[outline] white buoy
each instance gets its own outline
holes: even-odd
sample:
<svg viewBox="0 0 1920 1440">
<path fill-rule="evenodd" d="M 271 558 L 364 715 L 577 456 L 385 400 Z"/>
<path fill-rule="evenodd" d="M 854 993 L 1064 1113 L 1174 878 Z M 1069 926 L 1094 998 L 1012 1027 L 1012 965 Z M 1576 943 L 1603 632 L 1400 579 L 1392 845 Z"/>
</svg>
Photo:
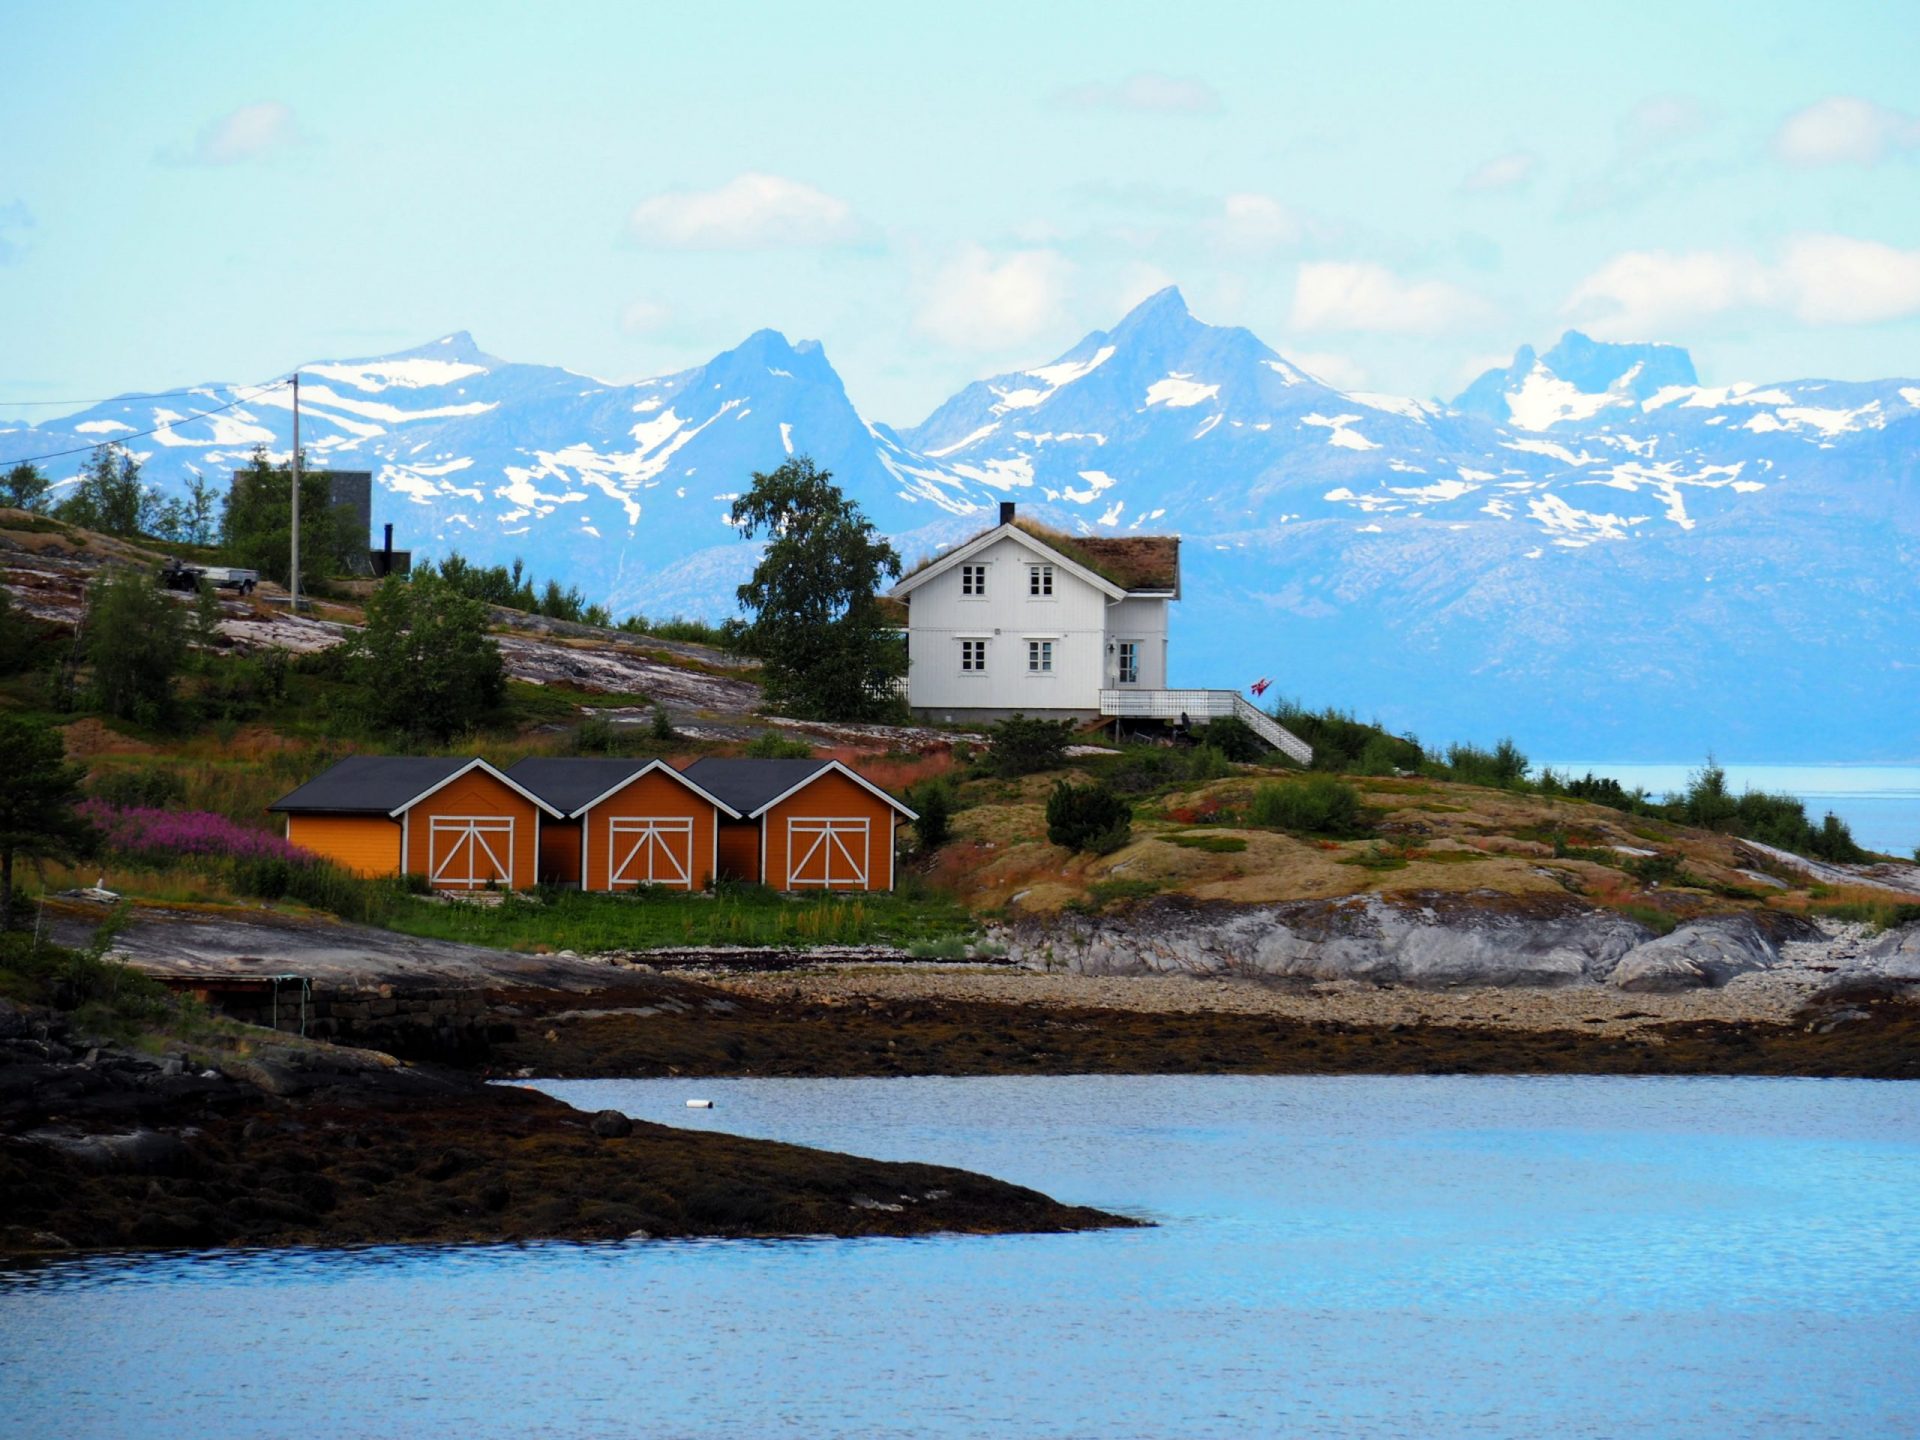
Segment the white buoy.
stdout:
<svg viewBox="0 0 1920 1440">
<path fill-rule="evenodd" d="M 702 1109 L 709 1109 L 713 1108 L 713 1101 L 709 1099 L 689 1099 L 685 1102 L 687 1108 Z"/>
</svg>

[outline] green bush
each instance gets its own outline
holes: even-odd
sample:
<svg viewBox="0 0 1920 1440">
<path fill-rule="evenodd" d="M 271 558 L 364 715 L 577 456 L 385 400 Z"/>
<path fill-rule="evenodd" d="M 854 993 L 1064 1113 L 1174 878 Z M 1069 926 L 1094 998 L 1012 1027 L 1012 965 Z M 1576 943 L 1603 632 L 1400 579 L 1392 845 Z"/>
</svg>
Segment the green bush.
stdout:
<svg viewBox="0 0 1920 1440">
<path fill-rule="evenodd" d="M 1221 749 L 1208 742 L 1190 753 L 1187 766 L 1187 778 L 1190 782 L 1201 783 L 1225 778 L 1232 773 L 1231 757 Z"/>
<path fill-rule="evenodd" d="M 808 759 L 813 757 L 813 747 L 805 742 L 773 732 L 767 732 L 757 737 L 743 748 L 746 757 L 762 759 Z"/>
<path fill-rule="evenodd" d="M 1491 751 L 1469 744 L 1455 744 L 1448 747 L 1446 765 L 1448 778 L 1465 783 L 1501 788 L 1513 788 L 1523 783 L 1530 767 L 1527 758 L 1510 738 L 1504 738 Z"/>
<path fill-rule="evenodd" d="M 1250 808 L 1250 820 L 1254 825 L 1301 833 L 1340 836 L 1352 835 L 1360 829 L 1361 811 L 1360 794 L 1353 786 L 1327 776 L 1313 775 L 1298 781 L 1261 783 L 1254 791 Z"/>
<path fill-rule="evenodd" d="M 1284 700 L 1276 705 L 1273 715 L 1280 724 L 1314 748 L 1313 769 L 1322 771 L 1383 774 L 1395 769 L 1418 770 L 1426 760 L 1421 744 L 1409 736 L 1394 736 L 1379 725 L 1360 722 L 1350 714 L 1330 707 L 1316 712 Z"/>
<path fill-rule="evenodd" d="M 1065 750 L 1074 735 L 1075 727 L 1073 720 L 1052 721 L 1016 714 L 988 729 L 992 747 L 986 761 L 993 773 L 1006 778 L 1057 768 L 1065 762 Z"/>
<path fill-rule="evenodd" d="M 1046 805 L 1047 834 L 1050 841 L 1077 851 L 1104 854 L 1117 850 L 1129 841 L 1132 816 L 1131 806 L 1108 786 L 1098 783 L 1075 786 L 1063 780 L 1056 783 Z"/>
<path fill-rule="evenodd" d="M 918 815 L 915 830 L 920 849 L 930 852 L 939 848 L 950 836 L 953 793 L 950 783 L 943 778 L 935 778 L 913 786 L 907 792 L 907 803 Z"/>
<path fill-rule="evenodd" d="M 159 809 L 183 805 L 186 797 L 186 786 L 178 771 L 161 765 L 105 772 L 88 786 L 89 797 L 117 808 L 140 808 Z"/>
<path fill-rule="evenodd" d="M 1205 726 L 1196 728 L 1194 735 L 1203 747 L 1211 748 L 1228 760 L 1240 763 L 1253 763 L 1261 759 L 1267 751 L 1266 743 L 1242 720 L 1232 714 L 1215 719 Z"/>
</svg>

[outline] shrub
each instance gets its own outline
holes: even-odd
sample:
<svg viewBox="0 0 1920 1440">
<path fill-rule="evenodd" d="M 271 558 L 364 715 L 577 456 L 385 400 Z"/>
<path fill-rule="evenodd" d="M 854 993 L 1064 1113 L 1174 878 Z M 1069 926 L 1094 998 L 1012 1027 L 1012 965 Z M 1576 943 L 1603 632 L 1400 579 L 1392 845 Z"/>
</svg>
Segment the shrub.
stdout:
<svg viewBox="0 0 1920 1440">
<path fill-rule="evenodd" d="M 987 761 L 993 773 L 1008 778 L 1056 768 L 1064 763 L 1066 747 L 1071 741 L 1075 728 L 1072 720 L 1051 721 L 1016 714 L 990 728 L 991 750 Z"/>
<path fill-rule="evenodd" d="M 585 717 L 574 732 L 572 748 L 576 755 L 613 755 L 619 752 L 621 739 L 618 729 L 609 718 L 595 712 Z"/>
<path fill-rule="evenodd" d="M 1355 787 L 1327 776 L 1313 775 L 1296 782 L 1264 782 L 1255 789 L 1250 806 L 1250 822 L 1260 826 L 1310 834 L 1349 835 L 1360 829 L 1361 802 Z"/>
<path fill-rule="evenodd" d="M 1132 815 L 1131 806 L 1111 789 L 1100 783 L 1075 786 L 1063 780 L 1056 783 L 1046 805 L 1047 834 L 1051 842 L 1078 851 L 1105 854 L 1118 849 L 1129 841 Z"/>
<path fill-rule="evenodd" d="M 1295 703 L 1283 701 L 1277 704 L 1273 713 L 1278 722 L 1314 748 L 1313 767 L 1317 770 L 1354 773 L 1388 773 L 1392 769 L 1418 770 L 1425 761 L 1425 752 L 1413 737 L 1392 735 L 1379 725 L 1361 722 L 1349 714 L 1330 707 L 1314 713 Z"/>
<path fill-rule="evenodd" d="M 649 734 L 654 741 L 668 742 L 678 737 L 673 727 L 670 715 L 664 704 L 656 703 L 649 722 Z"/>
<path fill-rule="evenodd" d="M 767 759 L 807 759 L 813 757 L 813 747 L 806 742 L 781 735 L 775 732 L 767 732 L 757 737 L 744 747 L 743 753 L 750 758 Z"/>
<path fill-rule="evenodd" d="M 177 770 L 158 766 L 107 772 L 93 780 L 88 787 L 89 798 L 113 809 L 160 809 L 181 804 L 186 796 L 186 784 Z"/>
<path fill-rule="evenodd" d="M 1221 749 L 1215 747 L 1210 741 L 1192 752 L 1187 766 L 1187 780 L 1194 782 L 1205 782 L 1224 778 L 1232 773 L 1231 757 Z"/>
<path fill-rule="evenodd" d="M 1210 748 L 1228 760 L 1241 763 L 1253 763 L 1262 758 L 1267 749 L 1265 742 L 1241 719 L 1232 714 L 1215 719 L 1207 725 L 1196 729 L 1195 736 L 1203 747 Z"/>
<path fill-rule="evenodd" d="M 1512 788 L 1524 781 L 1529 768 L 1528 760 L 1511 739 L 1501 739 L 1492 752 L 1471 744 L 1455 744 L 1448 747 L 1446 766 L 1450 779 L 1497 788 Z"/>
<path fill-rule="evenodd" d="M 97 827 L 108 850 L 123 858 L 165 865 L 184 857 L 212 857 L 234 859 L 276 859 L 292 864 L 312 863 L 312 855 L 271 832 L 238 824 L 224 816 L 208 811 L 116 806 L 93 798 L 79 805 L 78 812 Z"/>
<path fill-rule="evenodd" d="M 185 661 L 186 639 L 182 611 L 143 571 L 117 566 L 106 571 L 90 586 L 83 630 L 87 658 L 92 667 L 91 700 L 105 713 L 145 725 L 159 725 L 172 717 L 174 679 Z"/>
<path fill-rule="evenodd" d="M 943 777 L 922 782 L 907 791 L 907 803 L 918 813 L 915 829 L 919 847 L 928 852 L 938 849 L 950 836 L 953 795 L 951 786 Z"/>
</svg>

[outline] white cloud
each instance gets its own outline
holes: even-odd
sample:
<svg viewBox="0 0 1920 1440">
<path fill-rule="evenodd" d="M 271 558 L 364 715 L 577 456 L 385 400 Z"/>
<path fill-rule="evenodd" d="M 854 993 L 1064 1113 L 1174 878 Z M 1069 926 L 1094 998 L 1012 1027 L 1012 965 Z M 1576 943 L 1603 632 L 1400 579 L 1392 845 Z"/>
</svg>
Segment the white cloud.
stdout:
<svg viewBox="0 0 1920 1440">
<path fill-rule="evenodd" d="M 1892 153 L 1920 147 L 1920 119 L 1857 96 L 1830 96 L 1798 110 L 1783 122 L 1773 139 L 1774 155 L 1785 164 L 1805 168 L 1846 164 L 1873 165 Z"/>
<path fill-rule="evenodd" d="M 1808 235 L 1789 242 L 1778 268 L 1780 283 L 1797 317 L 1811 325 L 1842 325 L 1871 323 L 1920 313 L 1920 249 L 1903 251 L 1880 243 L 1833 235 Z"/>
<path fill-rule="evenodd" d="M 848 203 L 805 183 L 770 174 L 747 172 L 711 190 L 669 190 L 641 199 L 629 216 L 628 231 L 633 239 L 651 248 L 681 250 L 748 250 L 820 247 L 855 239 L 859 227 Z"/>
<path fill-rule="evenodd" d="M 1016 252 L 996 261 L 983 247 L 972 244 L 937 271 L 914 320 L 917 330 L 962 349 L 988 350 L 1034 337 L 1063 319 L 1063 297 L 1072 266 L 1054 251 L 1039 249 Z"/>
<path fill-rule="evenodd" d="M 1467 193 L 1489 193 L 1510 191 L 1522 188 L 1529 184 L 1538 165 L 1538 157 L 1531 152 L 1516 151 L 1493 158 L 1480 165 L 1463 180 L 1460 188 Z"/>
<path fill-rule="evenodd" d="M 1368 375 L 1363 367 L 1349 357 L 1328 352 L 1290 352 L 1283 357 L 1296 367 L 1316 379 L 1337 389 L 1348 391 L 1364 388 Z"/>
<path fill-rule="evenodd" d="M 1314 262 L 1301 265 L 1296 282 L 1291 324 L 1297 330 L 1354 331 L 1406 334 L 1438 333 L 1483 316 L 1488 308 L 1481 298 L 1444 281 L 1404 281 L 1384 266 L 1361 262 Z"/>
<path fill-rule="evenodd" d="M 1737 251 L 1627 252 L 1613 258 L 1578 284 L 1562 308 L 1602 338 L 1652 338 L 1691 321 L 1728 312 L 1772 310 L 1816 326 L 1868 324 L 1920 313 L 1920 250 L 1904 251 L 1876 242 L 1835 235 L 1805 235 L 1790 240 L 1774 261 Z"/>
<path fill-rule="evenodd" d="M 1264 254 L 1295 245 L 1306 235 L 1309 225 L 1301 215 L 1270 196 L 1254 193 L 1235 193 L 1224 197 L 1220 216 L 1212 223 L 1213 232 L 1225 249 L 1241 253 Z"/>
<path fill-rule="evenodd" d="M 279 101 L 262 101 L 238 107 L 208 124 L 185 151 L 176 148 L 163 152 L 163 158 L 176 163 L 224 166 L 258 160 L 300 141 L 292 109 Z"/>
<path fill-rule="evenodd" d="M 1671 93 L 1651 96 L 1636 104 L 1623 118 L 1619 127 L 1622 147 L 1630 153 L 1642 153 L 1671 145 L 1707 129 L 1712 122 L 1711 113 L 1697 98 L 1684 94 Z"/>
<path fill-rule="evenodd" d="M 1222 109 L 1220 97 L 1210 86 L 1197 78 L 1181 77 L 1155 71 L 1143 71 L 1132 74 L 1117 82 L 1090 82 L 1066 88 L 1055 95 L 1055 103 L 1067 108 L 1112 110 L 1164 114 L 1199 114 L 1216 113 Z"/>
<path fill-rule="evenodd" d="M 674 317 L 670 307 L 648 299 L 636 299 L 624 308 L 620 317 L 620 328 L 626 335 L 637 336 L 652 334 L 666 327 Z"/>
</svg>

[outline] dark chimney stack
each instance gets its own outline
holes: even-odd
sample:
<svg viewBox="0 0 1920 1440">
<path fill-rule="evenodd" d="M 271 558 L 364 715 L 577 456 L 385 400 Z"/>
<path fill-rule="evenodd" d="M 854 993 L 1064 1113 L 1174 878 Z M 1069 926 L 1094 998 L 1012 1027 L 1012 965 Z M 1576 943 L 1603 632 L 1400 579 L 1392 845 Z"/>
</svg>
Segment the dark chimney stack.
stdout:
<svg viewBox="0 0 1920 1440">
<path fill-rule="evenodd" d="M 999 507 L 999 520 L 1002 525 L 1013 523 L 1016 513 L 1016 503 L 1011 501 L 1001 501 Z"/>
<path fill-rule="evenodd" d="M 392 571 L 393 543 L 393 526 L 391 522 L 384 525 L 383 554 L 383 562 L 382 571 L 383 575 L 390 575 Z"/>
</svg>

